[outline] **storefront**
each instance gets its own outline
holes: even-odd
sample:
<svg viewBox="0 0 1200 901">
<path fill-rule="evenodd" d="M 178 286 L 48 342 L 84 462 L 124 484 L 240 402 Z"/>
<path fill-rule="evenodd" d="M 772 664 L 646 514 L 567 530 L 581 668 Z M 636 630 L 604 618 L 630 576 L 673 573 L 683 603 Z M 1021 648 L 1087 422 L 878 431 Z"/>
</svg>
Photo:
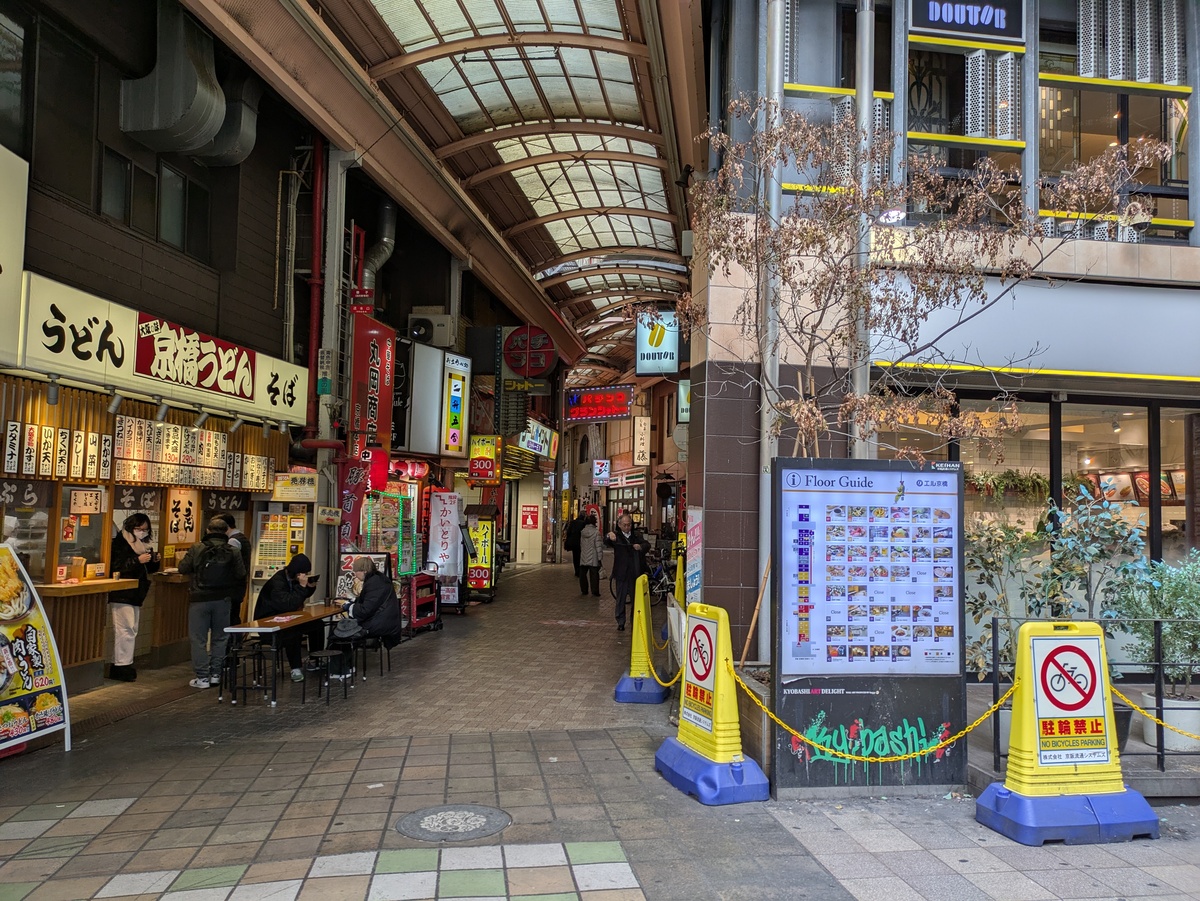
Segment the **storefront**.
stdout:
<svg viewBox="0 0 1200 901">
<path fill-rule="evenodd" d="M 112 536 L 129 514 L 142 511 L 151 518 L 154 545 L 168 571 L 202 534 L 209 513 L 229 511 L 250 534 L 248 516 L 256 500 L 269 501 L 277 472 L 287 472 L 290 426 L 303 423 L 308 374 L 302 368 L 25 272 L 18 299 L 0 298 L 12 327 L 0 335 L 0 383 L 4 446 L 0 467 L 0 509 L 8 543 L 17 551 L 42 597 L 61 652 L 69 690 L 78 691 L 99 683 L 106 657 L 107 593 L 135 585 L 131 580 L 113 579 L 109 564 Z M 186 578 L 168 573 L 157 577 L 144 609 L 136 654 L 152 664 L 172 662 L 186 656 Z"/>
</svg>

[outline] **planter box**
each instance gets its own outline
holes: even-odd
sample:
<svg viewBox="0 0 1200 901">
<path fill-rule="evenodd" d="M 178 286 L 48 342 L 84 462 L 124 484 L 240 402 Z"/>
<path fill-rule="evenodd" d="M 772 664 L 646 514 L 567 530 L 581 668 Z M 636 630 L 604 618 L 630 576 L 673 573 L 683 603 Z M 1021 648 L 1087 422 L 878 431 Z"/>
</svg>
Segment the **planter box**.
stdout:
<svg viewBox="0 0 1200 901">
<path fill-rule="evenodd" d="M 755 761 L 769 780 L 772 751 L 773 724 L 762 710 L 738 687 L 736 692 L 742 750 L 744 756 Z M 765 705 L 769 705 L 769 688 L 751 677 L 745 672 L 740 672 L 744 682 L 758 697 Z"/>
<path fill-rule="evenodd" d="M 1200 700 L 1190 701 L 1163 698 L 1163 721 L 1173 726 L 1195 734 L 1200 734 Z M 1166 750 L 1200 752 L 1200 742 L 1179 734 L 1168 729 L 1164 729 L 1164 746 Z M 1142 717 L 1143 727 L 1143 741 L 1154 748 L 1157 742 L 1157 725 L 1147 717 Z M 1142 707 L 1151 713 L 1155 712 L 1156 701 L 1154 693 L 1143 693 L 1142 697 Z"/>
</svg>

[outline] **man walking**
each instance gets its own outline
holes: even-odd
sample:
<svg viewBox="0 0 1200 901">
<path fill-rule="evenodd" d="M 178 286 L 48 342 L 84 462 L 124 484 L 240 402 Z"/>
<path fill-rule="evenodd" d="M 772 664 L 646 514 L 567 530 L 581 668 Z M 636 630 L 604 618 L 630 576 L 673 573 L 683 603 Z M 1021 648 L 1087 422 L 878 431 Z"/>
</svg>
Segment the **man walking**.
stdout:
<svg viewBox="0 0 1200 901">
<path fill-rule="evenodd" d="M 618 631 L 624 631 L 626 620 L 626 605 L 632 601 L 636 579 L 646 572 L 644 554 L 649 550 L 650 546 L 641 533 L 634 529 L 631 515 L 623 512 L 617 520 L 617 531 L 608 532 L 604 543 L 613 549 L 614 555 L 612 574 L 615 585 L 615 613 Z"/>
<path fill-rule="evenodd" d="M 240 599 L 245 587 L 246 569 L 239 549 L 231 545 L 227 537 L 228 525 L 218 516 L 209 520 L 204 539 L 189 549 L 179 564 L 179 573 L 192 575 L 189 594 L 189 632 L 195 677 L 188 683 L 192 688 L 203 689 L 219 684 L 228 639 L 225 629 L 230 623 L 230 610 L 234 597 Z"/>
</svg>

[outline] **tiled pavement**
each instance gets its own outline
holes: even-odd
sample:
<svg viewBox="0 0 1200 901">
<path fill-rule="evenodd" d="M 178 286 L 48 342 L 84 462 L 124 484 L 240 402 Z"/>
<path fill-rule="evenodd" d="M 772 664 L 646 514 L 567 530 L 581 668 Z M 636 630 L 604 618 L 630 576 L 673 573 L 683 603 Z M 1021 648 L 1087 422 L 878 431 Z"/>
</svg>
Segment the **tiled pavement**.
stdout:
<svg viewBox="0 0 1200 901">
<path fill-rule="evenodd" d="M 667 705 L 616 705 L 611 692 L 628 660 L 628 632 L 616 633 L 609 610 L 579 595 L 566 567 L 543 567 L 505 575 L 497 602 L 446 617 L 444 631 L 422 634 L 393 651 L 391 674 L 357 683 L 348 701 L 304 705 L 289 682 L 278 707 L 218 705 L 212 690 L 172 699 L 111 725 L 102 725 L 104 710 L 128 703 L 119 684 L 80 699 L 87 721 L 69 755 L 54 747 L 0 762 L 0 899 L 171 898 L 187 901 L 262 899 L 574 899 L 578 901 L 729 899 L 905 899 L 1200 898 L 1200 820 L 1194 807 L 1163 807 L 1163 839 L 1122 845 L 1025 848 L 975 824 L 971 799 L 787 802 L 705 807 L 668 786 L 653 770 L 653 753 L 671 729 Z M 512 816 L 512 825 L 487 839 L 435 845 L 402 836 L 393 826 L 412 810 L 457 803 L 499 807 Z"/>
</svg>

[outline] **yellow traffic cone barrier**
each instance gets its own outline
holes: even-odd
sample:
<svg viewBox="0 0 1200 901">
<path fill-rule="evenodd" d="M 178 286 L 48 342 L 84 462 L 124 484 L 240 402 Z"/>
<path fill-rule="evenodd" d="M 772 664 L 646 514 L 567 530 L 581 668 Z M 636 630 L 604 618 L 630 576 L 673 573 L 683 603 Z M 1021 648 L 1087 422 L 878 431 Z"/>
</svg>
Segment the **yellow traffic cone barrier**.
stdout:
<svg viewBox="0 0 1200 901">
<path fill-rule="evenodd" d="M 632 623 L 632 642 L 630 654 L 630 667 L 619 681 L 614 691 L 614 697 L 617 702 L 653 704 L 662 703 L 668 697 L 668 689 L 660 685 L 652 672 L 648 649 L 649 606 L 648 601 L 648 577 L 642 574 L 635 583 Z"/>
<path fill-rule="evenodd" d="M 732 651 L 727 610 L 704 604 L 692 604 L 687 609 L 687 624 L 684 643 L 683 692 L 677 737 L 666 739 L 655 755 L 655 767 L 671 784 L 705 804 L 714 805 L 766 800 L 769 794 L 769 782 L 757 763 L 742 754 L 735 684 L 732 671 Z"/>
</svg>

